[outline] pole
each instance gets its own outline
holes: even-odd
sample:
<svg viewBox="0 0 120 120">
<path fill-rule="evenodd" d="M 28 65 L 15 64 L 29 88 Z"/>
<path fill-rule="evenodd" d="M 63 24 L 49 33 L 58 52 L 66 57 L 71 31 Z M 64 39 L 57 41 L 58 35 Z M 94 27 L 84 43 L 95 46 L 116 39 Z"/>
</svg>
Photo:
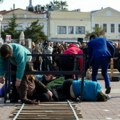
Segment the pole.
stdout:
<svg viewBox="0 0 120 120">
<path fill-rule="evenodd" d="M 1 25 L 3 18 L 2 14 L 1 16 L 0 14 L 0 40 L 1 38 L 1 33 L 2 23 Z"/>
<path fill-rule="evenodd" d="M 113 73 L 114 65 L 114 61 L 112 57 L 111 59 L 110 66 L 110 72 L 111 70 L 110 74 L 110 78 L 112 81 Z"/>
</svg>

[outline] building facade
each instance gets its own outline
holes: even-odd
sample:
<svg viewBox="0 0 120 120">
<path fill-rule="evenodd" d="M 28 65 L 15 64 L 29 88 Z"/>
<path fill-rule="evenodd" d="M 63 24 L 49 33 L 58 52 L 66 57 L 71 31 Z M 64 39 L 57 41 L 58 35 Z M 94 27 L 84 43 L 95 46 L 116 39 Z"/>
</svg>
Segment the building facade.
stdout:
<svg viewBox="0 0 120 120">
<path fill-rule="evenodd" d="M 87 31 L 90 31 L 90 25 L 91 27 L 90 18 L 90 13 L 88 12 L 72 11 L 52 11 L 48 13 L 49 15 L 48 14 L 49 18 L 48 25 L 49 34 L 48 32 L 49 37 L 51 40 L 54 39 L 64 39 L 62 40 L 67 39 L 74 40 L 78 38 L 84 38 Z"/>
<path fill-rule="evenodd" d="M 39 13 L 31 12 L 26 10 L 20 9 L 15 9 L 8 11 L 2 11 L 0 12 L 3 16 L 2 26 L 2 30 L 6 29 L 11 18 L 14 12 L 17 18 L 17 21 L 16 21 L 18 25 L 17 30 L 19 30 L 23 31 L 34 21 L 38 19 L 39 20 L 39 24 L 43 26 L 43 30 L 45 34 L 46 35 L 47 35 L 49 40 L 58 40 L 60 39 L 64 41 L 65 40 L 76 40 L 79 38 L 80 38 L 84 39 L 87 32 L 92 32 L 94 27 L 97 26 L 101 27 L 105 30 L 105 34 L 108 39 L 113 40 L 120 40 L 120 12 L 113 9 L 109 7 L 106 8 L 90 12 L 82 12 L 78 10 L 76 11 L 48 11 L 44 13 Z"/>
<path fill-rule="evenodd" d="M 10 20 L 13 16 L 13 14 L 15 14 L 17 19 L 16 20 L 16 24 L 19 26 L 15 29 L 22 31 L 23 31 L 28 27 L 30 26 L 32 22 L 36 21 L 37 19 L 39 20 L 39 24 L 43 26 L 43 30 L 46 36 L 47 34 L 48 36 L 47 29 L 47 19 L 48 21 L 47 16 L 47 14 L 45 13 L 39 14 L 41 13 L 36 13 L 21 9 L 17 8 L 19 9 L 15 9 L 8 11 L 1 11 L 1 13 L 3 16 L 2 26 L 2 30 L 6 29 L 8 26 L 8 24 Z"/>
<path fill-rule="evenodd" d="M 113 40 L 120 40 L 120 12 L 115 10 L 116 9 L 113 9 L 109 7 L 108 7 L 104 9 L 102 9 L 100 10 L 95 12 L 91 12 L 91 21 L 92 25 L 91 28 L 94 28 L 96 26 L 100 26 L 105 30 L 105 34 L 108 39 Z"/>
</svg>

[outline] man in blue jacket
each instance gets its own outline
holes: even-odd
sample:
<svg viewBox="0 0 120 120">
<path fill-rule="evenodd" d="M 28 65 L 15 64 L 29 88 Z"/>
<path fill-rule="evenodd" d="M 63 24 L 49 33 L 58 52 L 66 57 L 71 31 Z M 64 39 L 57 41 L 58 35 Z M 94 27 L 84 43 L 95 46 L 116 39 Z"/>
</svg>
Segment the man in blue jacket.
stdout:
<svg viewBox="0 0 120 120">
<path fill-rule="evenodd" d="M 88 50 L 90 66 L 92 67 L 92 79 L 93 81 L 97 81 L 97 73 L 99 68 L 101 68 L 103 77 L 104 77 L 105 82 L 106 94 L 109 94 L 111 90 L 110 81 L 109 74 L 108 76 L 107 70 L 109 66 L 110 60 L 114 55 L 115 49 L 113 45 L 105 38 L 99 37 L 94 36 L 96 35 L 91 35 L 90 38 L 90 42 L 88 44 Z"/>
<path fill-rule="evenodd" d="M 0 49 L 0 83 L 4 83 L 4 79 L 5 81 L 4 77 L 6 72 L 6 65 L 5 61 L 9 59 L 11 64 L 11 69 L 15 71 L 16 73 L 16 75 L 12 76 L 12 79 L 11 77 L 13 84 L 13 95 L 15 98 L 16 100 L 17 98 L 16 87 L 17 89 L 20 85 L 22 78 L 24 74 L 25 66 L 26 68 L 26 63 L 30 61 L 31 60 L 31 56 L 26 55 L 28 54 L 32 54 L 31 53 L 28 49 L 23 46 L 19 44 L 13 43 L 9 43 L 11 44 L 3 44 Z M 14 100 L 13 101 L 14 103 Z"/>
</svg>

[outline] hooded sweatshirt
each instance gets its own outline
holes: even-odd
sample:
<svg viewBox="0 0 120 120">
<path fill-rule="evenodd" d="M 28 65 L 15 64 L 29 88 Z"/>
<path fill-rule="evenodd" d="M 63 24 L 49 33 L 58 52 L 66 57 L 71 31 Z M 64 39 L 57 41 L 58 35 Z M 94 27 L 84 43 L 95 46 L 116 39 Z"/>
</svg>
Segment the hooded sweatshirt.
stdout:
<svg viewBox="0 0 120 120">
<path fill-rule="evenodd" d="M 74 44 L 70 44 L 66 50 L 65 49 L 64 54 L 76 54 L 83 55 L 83 52 L 79 47 Z M 83 58 L 81 56 L 78 61 L 79 65 L 80 71 L 83 69 Z"/>
</svg>

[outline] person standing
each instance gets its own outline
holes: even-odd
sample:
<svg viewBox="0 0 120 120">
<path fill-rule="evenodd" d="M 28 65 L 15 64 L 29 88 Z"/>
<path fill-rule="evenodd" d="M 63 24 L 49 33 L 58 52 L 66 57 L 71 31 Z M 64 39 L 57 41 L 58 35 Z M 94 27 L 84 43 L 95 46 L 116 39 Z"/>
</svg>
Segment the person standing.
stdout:
<svg viewBox="0 0 120 120">
<path fill-rule="evenodd" d="M 90 38 L 90 40 L 88 44 L 88 49 L 89 59 L 90 65 L 92 68 L 92 79 L 93 81 L 97 81 L 97 77 L 98 69 L 101 68 L 103 77 L 104 77 L 105 82 L 105 86 L 106 90 L 105 93 L 108 94 L 111 92 L 110 79 L 110 78 L 107 72 L 109 66 L 110 60 L 114 55 L 115 49 L 114 47 L 106 38 L 98 37 L 95 35 L 91 35 Z"/>
<path fill-rule="evenodd" d="M 43 57 L 42 66 L 42 70 L 44 71 L 48 71 L 52 70 L 52 56 L 48 56 L 44 56 L 46 57 Z M 53 49 L 53 48 L 50 43 L 51 42 L 47 42 L 44 44 L 44 48 L 42 54 L 51 54 L 52 55 Z"/>
<path fill-rule="evenodd" d="M 13 43 L 9 43 L 11 44 L 3 44 L 0 49 L 0 83 L 4 83 L 5 77 L 4 78 L 6 71 L 6 61 L 9 60 L 10 60 L 11 68 L 12 71 L 15 71 L 15 75 L 11 75 L 12 85 L 12 95 L 11 102 L 17 102 L 18 100 L 18 96 L 17 91 L 16 89 L 20 86 L 22 78 L 24 74 L 24 72 L 26 65 L 27 62 L 31 61 L 32 57 L 27 55 L 27 54 L 31 54 L 31 53 L 28 49 L 23 46 L 19 44 Z"/>
<path fill-rule="evenodd" d="M 73 55 L 76 54 L 83 55 L 83 51 L 77 46 L 74 44 L 70 44 L 66 50 L 65 50 L 63 54 L 65 55 L 67 56 L 65 56 L 62 56 L 62 59 L 60 59 L 61 63 L 61 70 L 66 71 L 73 71 L 74 69 L 74 61 L 75 57 L 73 56 L 71 56 L 73 53 Z M 78 71 L 79 69 L 81 74 L 82 71 L 83 69 L 83 58 L 81 57 L 82 58 L 78 58 L 77 61 L 77 67 L 76 65 Z M 65 79 L 76 79 L 75 76 L 76 75 L 71 74 L 69 75 L 65 75 Z M 71 55 L 69 56 L 68 56 L 67 55 Z"/>
<path fill-rule="evenodd" d="M 39 70 L 40 71 L 41 70 L 42 58 L 42 57 L 38 55 L 33 57 L 32 56 L 33 66 L 35 70 Z M 32 54 L 42 54 L 42 51 L 40 51 L 39 46 L 39 44 L 35 44 L 34 48 L 32 50 Z"/>
</svg>

